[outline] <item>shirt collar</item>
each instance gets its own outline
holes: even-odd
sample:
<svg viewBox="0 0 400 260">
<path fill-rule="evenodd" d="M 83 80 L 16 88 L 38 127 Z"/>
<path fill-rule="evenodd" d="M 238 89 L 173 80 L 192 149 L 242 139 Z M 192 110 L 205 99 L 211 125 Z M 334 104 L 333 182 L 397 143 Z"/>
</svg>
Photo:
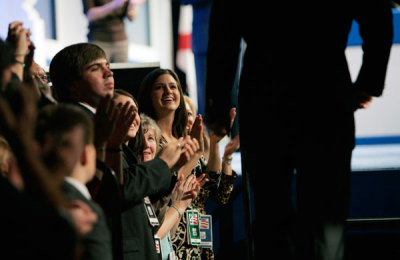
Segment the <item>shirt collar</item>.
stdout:
<svg viewBox="0 0 400 260">
<path fill-rule="evenodd" d="M 94 114 L 96 113 L 96 109 L 91 106 L 87 104 L 82 102 L 78 102 L 79 104 L 87 108 L 88 109 Z"/>
<path fill-rule="evenodd" d="M 65 181 L 72 185 L 73 186 L 80 191 L 83 195 L 83 196 L 89 200 L 91 200 L 91 196 L 88 189 L 87 189 L 86 185 L 85 185 L 77 180 L 70 177 L 65 177 Z"/>
</svg>

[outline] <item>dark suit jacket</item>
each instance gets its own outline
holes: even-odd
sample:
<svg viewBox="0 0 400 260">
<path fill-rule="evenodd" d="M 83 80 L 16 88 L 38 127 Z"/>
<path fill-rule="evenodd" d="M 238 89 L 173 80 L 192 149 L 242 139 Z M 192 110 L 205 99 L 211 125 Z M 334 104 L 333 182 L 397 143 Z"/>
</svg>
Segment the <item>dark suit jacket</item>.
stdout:
<svg viewBox="0 0 400 260">
<path fill-rule="evenodd" d="M 265 7 L 258 3 L 244 4 L 238 0 L 231 1 L 220 0 L 214 1 L 210 19 L 206 98 L 206 121 L 217 124 L 229 124 L 230 97 L 238 65 L 241 38 L 247 43 L 243 61 L 239 89 L 239 112 L 241 143 L 241 148 L 257 148 L 265 144 L 269 146 L 271 141 L 278 146 L 293 143 L 300 138 L 305 140 L 311 137 L 329 142 L 337 142 L 335 136 L 346 141 L 351 147 L 354 142 L 354 130 L 352 116 L 354 110 L 353 89 L 358 88 L 374 96 L 380 96 L 383 90 L 393 33 L 392 16 L 389 0 L 294 1 L 270 1 Z M 354 84 L 351 79 L 345 53 L 348 35 L 353 20 L 358 21 L 363 42 L 364 55 L 362 65 Z M 253 141 L 254 129 L 262 126 L 262 135 L 274 138 L 258 138 L 267 141 L 262 144 Z M 256 125 L 261 121 L 268 126 Z"/>
<path fill-rule="evenodd" d="M 42 259 L 46 260 L 55 259 L 69 260 L 74 259 L 77 240 L 76 232 L 71 219 L 65 214 L 45 202 L 35 193 L 20 192 L 12 185 L 4 177 L 0 176 L 0 221 L 1 259 L 15 259 L 19 260 L 26 259 Z"/>
<path fill-rule="evenodd" d="M 147 216 L 144 205 L 144 196 L 163 196 L 172 190 L 172 188 L 176 181 L 165 162 L 157 158 L 151 161 L 144 163 L 138 163 L 137 159 L 132 152 L 127 146 L 123 146 L 124 158 L 124 183 L 122 211 L 122 228 L 123 240 L 124 260 L 135 259 L 157 260 L 158 259 L 156 254 L 153 235 L 153 231 Z"/>
<path fill-rule="evenodd" d="M 100 206 L 92 200 L 88 200 L 81 192 L 68 182 L 64 182 L 62 188 L 63 192 L 68 199 L 73 200 L 77 199 L 82 201 L 88 204 L 92 210 L 96 213 L 98 218 L 97 222 L 93 226 L 92 231 L 87 234 L 82 236 L 83 252 L 82 259 L 105 260 L 109 260 L 113 259 L 112 255 L 111 236 L 109 229 L 107 225 L 104 213 Z"/>
</svg>

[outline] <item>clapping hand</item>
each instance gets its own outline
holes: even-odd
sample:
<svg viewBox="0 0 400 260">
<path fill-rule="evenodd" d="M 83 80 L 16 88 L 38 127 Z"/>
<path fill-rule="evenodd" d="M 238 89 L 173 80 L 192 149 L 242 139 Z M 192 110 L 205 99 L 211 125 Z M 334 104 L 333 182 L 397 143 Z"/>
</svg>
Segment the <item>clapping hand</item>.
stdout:
<svg viewBox="0 0 400 260">
<path fill-rule="evenodd" d="M 103 147 L 111 136 L 115 128 L 116 120 L 117 122 L 118 115 L 115 102 L 112 100 L 110 95 L 108 95 L 101 99 L 96 111 L 94 118 L 95 138 L 95 144 L 97 148 Z"/>
<path fill-rule="evenodd" d="M 107 143 L 107 147 L 114 148 L 119 147 L 125 140 L 130 127 L 131 127 L 132 123 L 136 116 L 137 112 L 137 111 L 133 105 L 128 102 L 124 103 L 126 104 L 119 103 L 117 106 L 117 120 L 116 120 L 114 129 L 113 133 L 109 139 Z"/>
<path fill-rule="evenodd" d="M 199 143 L 195 138 L 191 138 L 189 135 L 184 138 L 180 138 L 176 141 L 167 143 L 157 156 L 166 162 L 168 166 L 172 171 L 176 171 L 179 169 L 192 158 L 199 149 Z"/>
<path fill-rule="evenodd" d="M 198 152 L 201 153 L 203 153 L 205 148 L 204 140 L 205 142 L 204 135 L 204 129 L 203 125 L 202 116 L 201 115 L 197 115 L 196 117 L 193 125 L 190 134 L 191 137 L 196 139 L 199 143 L 199 148 Z"/>
<path fill-rule="evenodd" d="M 201 187 L 209 180 L 205 178 L 205 174 L 203 174 L 197 178 L 196 179 L 195 175 L 191 174 L 186 179 L 182 174 L 179 178 L 179 180 L 175 186 L 172 192 L 172 199 L 173 203 L 181 208 L 187 208 L 190 204 L 197 196 L 199 192 Z"/>
<path fill-rule="evenodd" d="M 225 146 L 224 157 L 232 155 L 234 152 L 240 148 L 240 138 L 238 133 L 229 143 Z"/>
</svg>

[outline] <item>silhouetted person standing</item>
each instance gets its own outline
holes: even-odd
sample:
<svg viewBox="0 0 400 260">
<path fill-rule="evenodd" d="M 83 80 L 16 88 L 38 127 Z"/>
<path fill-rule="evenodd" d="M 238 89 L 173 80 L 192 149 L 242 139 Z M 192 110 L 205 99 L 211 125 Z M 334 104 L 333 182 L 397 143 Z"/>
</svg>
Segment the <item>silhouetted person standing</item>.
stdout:
<svg viewBox="0 0 400 260">
<path fill-rule="evenodd" d="M 354 110 L 368 106 L 374 96 L 382 95 L 393 34 L 392 15 L 389 1 L 382 0 L 294 1 L 272 1 L 262 5 L 257 3 L 245 4 L 237 0 L 215 0 L 211 11 L 206 88 L 206 123 L 212 130 L 229 131 L 230 94 L 236 70 L 241 38 L 245 40 L 246 46 L 239 88 L 239 125 L 242 157 L 245 171 L 249 175 L 253 190 L 256 215 L 255 234 L 255 259 L 306 259 L 344 259 L 346 255 L 344 225 L 347 216 L 350 190 L 351 156 L 355 141 Z M 345 54 L 347 39 L 353 19 L 358 22 L 363 43 L 363 62 L 355 82 L 351 78 Z M 292 184 L 294 173 L 296 174 L 296 201 L 293 201 Z"/>
</svg>

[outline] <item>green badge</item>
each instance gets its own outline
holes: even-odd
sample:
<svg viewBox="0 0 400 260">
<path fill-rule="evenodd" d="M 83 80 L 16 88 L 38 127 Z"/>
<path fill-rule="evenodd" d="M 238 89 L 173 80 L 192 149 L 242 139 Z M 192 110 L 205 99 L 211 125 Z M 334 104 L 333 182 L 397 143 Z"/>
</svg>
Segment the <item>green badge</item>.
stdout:
<svg viewBox="0 0 400 260">
<path fill-rule="evenodd" d="M 193 245 L 200 245 L 201 241 L 200 235 L 200 231 L 199 220 L 200 222 L 199 212 L 195 210 L 188 210 L 186 211 L 187 217 L 187 227 L 189 239 L 189 243 Z"/>
</svg>

